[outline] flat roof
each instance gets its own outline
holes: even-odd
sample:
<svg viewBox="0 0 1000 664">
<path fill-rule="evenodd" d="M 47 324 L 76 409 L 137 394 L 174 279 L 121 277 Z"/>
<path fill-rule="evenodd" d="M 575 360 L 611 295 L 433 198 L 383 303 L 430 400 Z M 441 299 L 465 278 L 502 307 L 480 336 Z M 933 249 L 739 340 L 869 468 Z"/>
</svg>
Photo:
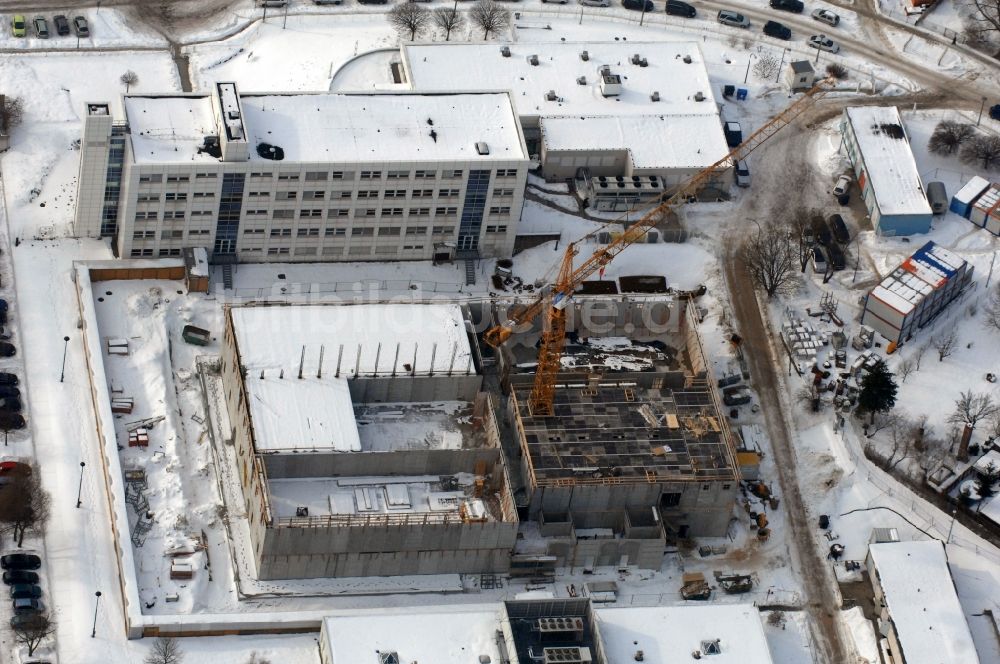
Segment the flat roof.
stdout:
<svg viewBox="0 0 1000 664">
<path fill-rule="evenodd" d="M 602 608 L 596 611 L 598 625 L 609 663 L 632 662 L 637 649 L 643 651 L 645 661 L 660 664 L 686 664 L 692 661 L 691 653 L 700 650 L 703 642 L 719 640 L 719 654 L 702 658 L 715 664 L 772 664 L 772 657 L 768 646 L 759 611 L 751 604 L 732 605 Z"/>
<path fill-rule="evenodd" d="M 315 376 L 319 369 L 322 355 L 322 376 L 334 376 L 339 365 L 341 377 L 391 375 L 395 366 L 396 375 L 423 375 L 446 372 L 451 368 L 458 373 L 474 370 L 469 342 L 461 308 L 456 304 L 318 304 L 283 306 L 247 306 L 231 307 L 230 312 L 242 366 L 246 367 L 248 375 L 264 369 L 268 375 L 284 368 L 286 378 L 297 376 L 301 359 L 305 374 Z"/>
<path fill-rule="evenodd" d="M 959 256 L 937 245 L 933 241 L 929 241 L 910 256 L 871 291 L 872 296 L 901 313 L 909 313 L 926 297 L 936 289 L 941 287 L 965 267 L 966 261 Z"/>
<path fill-rule="evenodd" d="M 282 378 L 280 369 L 248 371 L 245 382 L 256 451 L 264 453 L 311 451 L 357 452 L 363 450 L 355 418 L 349 389 L 346 378 L 336 378 L 331 374 L 317 379 L 314 372 L 299 379 L 296 371 L 285 370 Z"/>
<path fill-rule="evenodd" d="M 467 86 L 470 80 L 487 89 L 510 89 L 518 112 L 524 116 L 602 115 L 707 115 L 718 118 L 718 109 L 699 43 L 692 41 L 662 42 L 557 42 L 524 44 L 464 43 L 403 44 L 402 51 L 411 87 L 416 90 L 454 90 Z M 612 73 L 622 77 L 622 93 L 612 98 L 601 95 L 599 69 L 602 65 L 608 65 Z M 545 95 L 555 91 L 558 101 L 547 101 Z M 630 62 L 637 53 L 646 66 Z M 650 100 L 653 92 L 659 92 L 660 102 Z M 537 56 L 538 66 L 529 62 L 530 56 Z M 695 101 L 695 95 L 700 92 L 705 101 Z M 506 58 L 500 50 L 509 48 L 510 56 Z M 578 82 L 579 77 L 585 77 L 585 85 Z M 587 61 L 581 57 L 586 50 Z"/>
<path fill-rule="evenodd" d="M 849 120 L 865 165 L 866 172 L 882 215 L 932 215 L 902 121 L 897 108 L 892 106 L 882 107 L 846 107 L 845 112 Z"/>
<path fill-rule="evenodd" d="M 898 635 L 903 657 L 908 664 L 939 664 L 943 662 L 961 662 L 965 664 L 977 664 L 979 660 L 964 612 L 956 593 L 943 543 L 937 540 L 871 544 L 869 550 L 876 567 L 891 619 Z"/>
<path fill-rule="evenodd" d="M 355 421 L 360 438 L 362 451 L 373 452 L 420 449 L 452 450 L 488 447 L 488 440 L 481 427 L 477 428 L 472 425 L 474 409 L 473 403 L 460 401 L 438 402 L 374 403 L 359 404 L 355 410 Z"/>
<path fill-rule="evenodd" d="M 678 168 L 703 169 L 724 158 L 730 151 L 720 127 L 717 114 L 686 115 L 657 114 L 618 117 L 608 116 L 570 116 L 541 118 L 540 125 L 545 149 L 559 151 L 574 150 L 587 151 L 628 149 L 635 169 Z"/>
<path fill-rule="evenodd" d="M 140 163 L 219 162 L 207 153 L 198 153 L 197 148 L 202 145 L 205 137 L 219 134 L 210 95 L 125 96 L 123 106 L 126 118 L 131 130 L 129 136 L 135 161 Z"/>
</svg>

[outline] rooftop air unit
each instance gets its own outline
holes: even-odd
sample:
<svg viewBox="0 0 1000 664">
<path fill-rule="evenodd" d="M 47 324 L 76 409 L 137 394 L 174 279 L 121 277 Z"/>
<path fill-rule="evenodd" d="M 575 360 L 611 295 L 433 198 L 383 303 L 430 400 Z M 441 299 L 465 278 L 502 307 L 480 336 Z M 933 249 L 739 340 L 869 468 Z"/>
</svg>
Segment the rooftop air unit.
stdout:
<svg viewBox="0 0 1000 664">
<path fill-rule="evenodd" d="M 528 62 L 533 66 L 538 66 L 539 64 L 539 59 L 537 55 L 532 55 L 528 57 Z"/>
<path fill-rule="evenodd" d="M 490 154 L 490 150 L 488 145 L 485 141 L 480 141 L 475 144 L 477 153 L 484 156 Z"/>
<path fill-rule="evenodd" d="M 636 53 L 636 54 L 632 55 L 630 59 L 631 64 L 637 65 L 641 62 L 642 58 L 641 58 L 640 54 Z"/>
<path fill-rule="evenodd" d="M 586 49 L 580 53 L 581 60 L 585 61 L 589 61 L 589 53 Z"/>
<path fill-rule="evenodd" d="M 622 88 L 621 78 L 619 75 L 610 73 L 610 70 L 604 71 L 602 69 L 600 82 L 602 96 L 606 97 L 617 96 L 621 94 Z"/>
<path fill-rule="evenodd" d="M 590 648 L 586 647 L 574 647 L 570 648 L 543 648 L 543 664 L 591 664 L 593 660 Z"/>
<path fill-rule="evenodd" d="M 582 617 L 542 617 L 537 619 L 537 628 L 540 633 L 549 635 L 564 634 L 579 634 L 581 637 L 584 629 L 584 623 Z"/>
<path fill-rule="evenodd" d="M 556 101 L 558 100 L 558 96 L 556 94 L 554 90 L 551 90 L 546 93 L 545 97 L 547 101 Z"/>
<path fill-rule="evenodd" d="M 576 79 L 577 83 L 580 85 L 586 85 L 587 81 L 586 76 L 581 76 Z"/>
<path fill-rule="evenodd" d="M 509 46 L 502 46 L 501 51 L 502 56 L 505 57 L 509 57 L 511 56 L 511 52 Z"/>
<path fill-rule="evenodd" d="M 659 102 L 660 100 L 660 93 L 657 91 L 655 91 L 651 93 L 650 98 L 652 102 Z"/>
<path fill-rule="evenodd" d="M 698 91 L 695 95 L 695 101 L 700 102 L 705 100 L 705 96 L 702 91 Z"/>
</svg>

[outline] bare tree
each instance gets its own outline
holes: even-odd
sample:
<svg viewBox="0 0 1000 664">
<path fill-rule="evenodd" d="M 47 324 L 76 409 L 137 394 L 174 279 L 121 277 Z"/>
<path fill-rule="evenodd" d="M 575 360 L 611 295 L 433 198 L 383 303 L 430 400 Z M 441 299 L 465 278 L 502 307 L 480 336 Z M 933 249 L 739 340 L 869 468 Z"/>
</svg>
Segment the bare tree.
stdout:
<svg viewBox="0 0 1000 664">
<path fill-rule="evenodd" d="M 844 80 L 848 78 L 849 72 L 846 67 L 838 63 L 829 63 L 826 68 L 826 71 L 829 76 L 837 80 Z"/>
<path fill-rule="evenodd" d="M 1000 332 L 1000 285 L 990 293 L 987 303 L 984 308 L 985 315 L 984 320 L 984 325 L 988 328 L 992 328 Z"/>
<path fill-rule="evenodd" d="M 256 651 L 252 651 L 250 657 L 245 664 L 271 664 L 270 660 L 265 658 L 258 655 Z"/>
<path fill-rule="evenodd" d="M 394 6 L 386 15 L 388 21 L 399 34 L 403 35 L 409 32 L 409 41 L 413 41 L 420 32 L 430 23 L 431 17 L 430 12 L 420 4 L 413 2 L 404 2 Z"/>
<path fill-rule="evenodd" d="M 179 642 L 174 637 L 158 637 L 154 643 L 151 651 L 144 660 L 144 664 L 180 664 L 183 659 L 183 654 L 180 648 Z"/>
<path fill-rule="evenodd" d="M 975 135 L 975 131 L 972 125 L 965 123 L 960 123 L 948 120 L 943 120 L 935 128 L 928 143 L 928 149 L 935 154 L 950 155 L 956 153 L 962 145 Z"/>
<path fill-rule="evenodd" d="M 764 290 L 768 298 L 790 291 L 795 282 L 798 262 L 798 254 L 787 230 L 773 222 L 769 222 L 744 242 L 740 250 L 740 258 L 744 263 L 755 285 Z"/>
<path fill-rule="evenodd" d="M 780 66 L 779 58 L 770 51 L 762 51 L 759 54 L 752 68 L 754 74 L 757 78 L 766 79 L 770 78 L 776 75 L 777 71 Z"/>
<path fill-rule="evenodd" d="M 978 165 L 987 170 L 1000 165 L 1000 136 L 994 135 L 981 135 L 968 140 L 962 147 L 960 155 L 962 160 L 969 164 Z"/>
<path fill-rule="evenodd" d="M 23 119 L 23 100 L 19 97 L 8 97 L 0 95 L 0 99 L 3 103 L 0 103 L 0 131 L 8 132 L 19 125 L 20 125 Z"/>
<path fill-rule="evenodd" d="M 128 70 L 122 74 L 120 78 L 120 82 L 126 86 L 126 93 L 129 92 L 132 85 L 137 85 L 139 78 L 135 72 L 131 70 Z"/>
<path fill-rule="evenodd" d="M 898 413 L 890 411 L 871 412 L 870 422 L 864 426 L 865 435 L 869 438 L 874 436 L 883 429 L 890 428 L 897 426 L 902 417 Z"/>
<path fill-rule="evenodd" d="M 491 33 L 497 33 L 509 27 L 511 16 L 510 11 L 494 0 L 478 0 L 469 12 L 470 21 L 483 31 L 483 40 L 488 39 Z"/>
<path fill-rule="evenodd" d="M 891 445 L 889 453 L 885 458 L 885 469 L 891 471 L 904 461 L 914 456 L 915 450 L 914 424 L 898 417 L 889 428 L 888 432 Z"/>
<path fill-rule="evenodd" d="M 971 389 L 961 393 L 959 398 L 955 400 L 955 410 L 949 417 L 947 421 L 954 424 L 966 424 L 974 429 L 981 420 L 994 417 L 998 412 L 998 407 L 991 395 L 983 393 L 974 393 Z"/>
<path fill-rule="evenodd" d="M 946 357 L 952 355 L 958 342 L 957 335 L 953 329 L 940 333 L 940 335 L 934 338 L 931 343 L 938 353 L 939 362 L 943 362 Z"/>
<path fill-rule="evenodd" d="M 29 657 L 33 655 L 35 651 L 47 637 L 55 632 L 56 628 L 55 622 L 45 614 L 33 614 L 30 619 L 16 623 L 13 629 L 15 641 L 27 647 Z"/>
<path fill-rule="evenodd" d="M 450 34 L 454 31 L 460 30 L 464 24 L 465 20 L 462 14 L 454 8 L 450 7 L 442 7 L 434 10 L 432 19 L 435 25 L 439 28 L 445 31 L 446 42 L 450 40 Z"/>
<path fill-rule="evenodd" d="M 25 534 L 30 531 L 37 533 L 43 532 L 50 514 L 50 496 L 42 486 L 36 469 L 32 468 L 30 472 L 19 473 L 12 478 L 0 494 L 0 530 L 11 532 L 18 547 L 22 546 Z"/>
<path fill-rule="evenodd" d="M 913 355 L 913 359 L 915 360 L 915 371 L 920 371 L 921 367 L 922 360 L 927 350 L 927 345 L 922 345 L 917 348 Z"/>
<path fill-rule="evenodd" d="M 978 38 L 985 41 L 1000 34 L 1000 0 L 971 0 L 968 4 L 973 10 L 968 18 L 970 28 L 977 33 Z"/>
<path fill-rule="evenodd" d="M 896 374 L 900 377 L 902 383 L 905 383 L 908 376 L 916 371 L 916 361 L 912 358 L 906 358 L 899 363 L 896 370 Z"/>
</svg>

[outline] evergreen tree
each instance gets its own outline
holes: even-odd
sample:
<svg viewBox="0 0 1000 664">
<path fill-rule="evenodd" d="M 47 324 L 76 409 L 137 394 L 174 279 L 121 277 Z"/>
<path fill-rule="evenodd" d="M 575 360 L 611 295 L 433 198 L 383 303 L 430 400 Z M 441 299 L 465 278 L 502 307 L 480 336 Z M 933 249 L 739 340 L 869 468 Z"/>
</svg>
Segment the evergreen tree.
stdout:
<svg viewBox="0 0 1000 664">
<path fill-rule="evenodd" d="M 861 382 L 861 389 L 858 401 L 858 412 L 867 413 L 871 419 L 875 413 L 889 411 L 895 406 L 898 387 L 895 380 L 884 360 L 879 360 L 863 378 Z"/>
<path fill-rule="evenodd" d="M 996 494 L 996 485 L 1000 477 L 1000 469 L 991 460 L 982 471 L 977 471 L 976 484 L 976 490 L 980 497 L 984 499 L 992 496 Z"/>
</svg>

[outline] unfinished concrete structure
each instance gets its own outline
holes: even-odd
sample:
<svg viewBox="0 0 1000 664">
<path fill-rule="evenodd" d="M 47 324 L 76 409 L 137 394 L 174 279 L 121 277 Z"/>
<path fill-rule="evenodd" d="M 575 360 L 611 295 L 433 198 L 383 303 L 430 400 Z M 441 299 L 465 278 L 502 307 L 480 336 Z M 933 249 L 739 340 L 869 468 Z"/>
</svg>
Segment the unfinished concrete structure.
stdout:
<svg viewBox="0 0 1000 664">
<path fill-rule="evenodd" d="M 727 531 L 738 491 L 739 476 L 732 436 L 710 379 L 691 309 L 672 295 L 651 293 L 607 296 L 575 295 L 568 322 L 570 332 L 555 393 L 555 417 L 535 417 L 527 404 L 533 381 L 532 373 L 518 373 L 530 364 L 536 334 L 524 334 L 502 355 L 509 394 L 506 411 L 520 451 L 520 479 L 525 492 L 517 500 L 524 514 L 538 522 L 542 536 L 547 538 L 546 553 L 569 565 L 621 565 L 636 564 L 644 568 L 659 568 L 665 537 L 723 536 Z M 624 331 L 632 340 L 619 338 Z M 590 311 L 602 310 L 599 318 Z"/>
<path fill-rule="evenodd" d="M 232 434 L 240 460 L 240 475 L 259 579 L 420 574 L 506 572 L 517 532 L 517 513 L 506 480 L 497 427 L 488 395 L 481 393 L 475 339 L 467 331 L 468 312 L 455 305 L 372 305 L 239 306 L 228 309 L 221 365 Z"/>
</svg>

